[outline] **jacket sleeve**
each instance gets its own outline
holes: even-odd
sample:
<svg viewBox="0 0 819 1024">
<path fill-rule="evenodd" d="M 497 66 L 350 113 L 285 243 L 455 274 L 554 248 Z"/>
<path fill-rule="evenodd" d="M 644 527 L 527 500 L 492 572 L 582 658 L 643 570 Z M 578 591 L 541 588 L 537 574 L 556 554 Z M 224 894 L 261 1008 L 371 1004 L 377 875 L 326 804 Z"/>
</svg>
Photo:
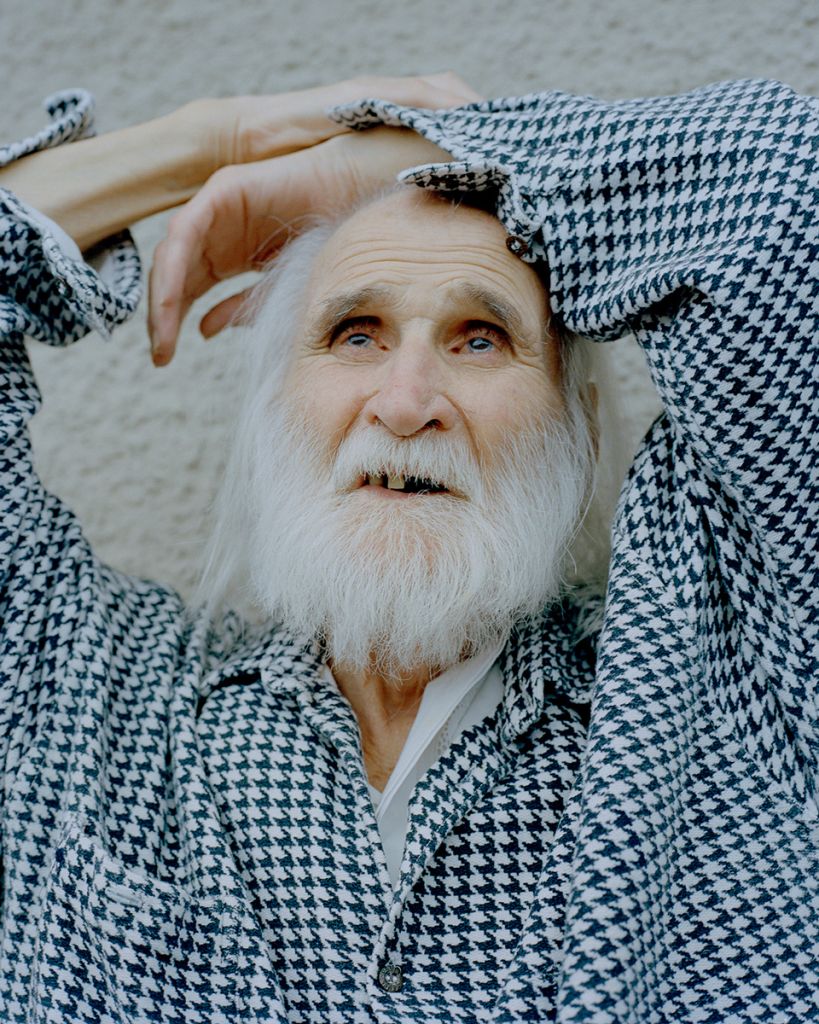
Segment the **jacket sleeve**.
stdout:
<svg viewBox="0 0 819 1024">
<path fill-rule="evenodd" d="M 33 467 L 27 425 L 41 401 L 26 353 L 24 336 L 63 346 L 94 329 L 106 335 L 135 309 L 140 290 L 139 260 L 129 235 L 110 240 L 87 258 L 104 260 L 106 280 L 76 254 L 68 253 L 34 213 L 7 191 L 0 189 L 0 759 L 6 780 L 30 740 L 61 664 L 69 655 L 72 624 L 83 585 L 88 585 L 91 556 L 76 520 L 60 501 L 45 491 Z M 91 130 L 91 99 L 84 93 L 61 93 L 47 101 L 52 123 L 36 137 L 0 149 L 0 166 L 43 147 L 77 139 Z"/>
<path fill-rule="evenodd" d="M 759 547 L 760 563 L 751 565 L 725 543 L 719 552 L 724 578 L 730 578 L 738 606 L 754 607 L 748 599 L 760 585 L 775 589 L 793 621 L 799 659 L 810 655 L 809 637 L 817 638 L 816 594 L 819 583 L 819 481 L 814 450 L 819 429 L 816 338 L 819 321 L 819 163 L 817 159 L 818 100 L 797 95 L 779 83 L 750 81 L 715 85 L 682 96 L 612 102 L 552 93 L 493 101 L 442 112 L 412 110 L 376 100 L 333 112 L 355 128 L 380 122 L 414 128 L 453 154 L 453 162 L 405 171 L 403 180 L 450 192 L 490 190 L 509 235 L 508 246 L 527 260 L 547 262 L 552 306 L 571 330 L 602 342 L 632 331 L 643 347 L 671 429 L 715 538 L 721 537 L 726 515 Z"/>
</svg>

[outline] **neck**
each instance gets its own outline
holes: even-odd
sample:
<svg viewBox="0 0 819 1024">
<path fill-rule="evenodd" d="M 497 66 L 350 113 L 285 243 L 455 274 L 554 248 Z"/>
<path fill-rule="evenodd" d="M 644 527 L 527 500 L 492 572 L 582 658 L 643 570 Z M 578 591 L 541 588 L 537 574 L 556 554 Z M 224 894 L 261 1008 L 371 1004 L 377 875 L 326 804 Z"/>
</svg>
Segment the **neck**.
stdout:
<svg viewBox="0 0 819 1024">
<path fill-rule="evenodd" d="M 365 768 L 370 784 L 379 790 L 383 790 L 400 756 L 417 713 L 427 683 L 439 673 L 439 669 L 421 665 L 396 677 L 387 678 L 372 670 L 357 670 L 342 665 L 332 664 L 331 669 L 341 692 L 350 704 L 356 716 L 360 731 Z"/>
</svg>

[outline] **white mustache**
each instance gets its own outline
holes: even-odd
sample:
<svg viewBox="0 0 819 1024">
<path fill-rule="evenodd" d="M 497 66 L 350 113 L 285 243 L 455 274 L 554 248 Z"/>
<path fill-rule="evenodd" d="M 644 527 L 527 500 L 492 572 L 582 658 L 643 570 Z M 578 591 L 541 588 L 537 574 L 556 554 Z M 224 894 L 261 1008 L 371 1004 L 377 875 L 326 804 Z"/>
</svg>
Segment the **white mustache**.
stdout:
<svg viewBox="0 0 819 1024">
<path fill-rule="evenodd" d="M 454 442 L 438 433 L 431 432 L 403 439 L 393 437 L 375 427 L 359 429 L 343 441 L 336 454 L 331 477 L 332 486 L 338 492 L 354 490 L 366 476 L 400 476 L 426 480 L 472 500 L 481 499 L 484 489 L 480 469 L 472 452 L 463 442 Z"/>
</svg>

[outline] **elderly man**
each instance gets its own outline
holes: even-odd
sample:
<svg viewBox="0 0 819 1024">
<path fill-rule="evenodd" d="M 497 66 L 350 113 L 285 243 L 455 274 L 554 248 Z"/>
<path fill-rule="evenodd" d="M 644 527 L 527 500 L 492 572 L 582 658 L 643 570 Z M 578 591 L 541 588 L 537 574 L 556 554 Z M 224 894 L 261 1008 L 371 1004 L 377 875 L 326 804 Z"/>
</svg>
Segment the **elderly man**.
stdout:
<svg viewBox="0 0 819 1024">
<path fill-rule="evenodd" d="M 85 248 L 137 217 L 186 198 L 215 161 L 182 159 L 186 135 L 159 122 L 120 136 L 44 151 L 4 172 L 3 216 L 2 475 L 4 795 L 4 938 L 0 1009 L 8 1020 L 91 1021 L 812 1021 L 819 1010 L 819 898 L 816 880 L 816 481 L 809 447 L 817 426 L 815 363 L 806 353 L 817 319 L 816 171 L 809 157 L 817 106 L 774 84 L 741 82 L 677 98 L 607 105 L 555 94 L 434 111 L 371 101 L 336 113 L 336 124 L 392 126 L 359 136 L 319 126 L 322 106 L 354 98 L 355 86 L 268 102 L 266 151 L 227 155 L 253 162 L 213 176 L 175 221 L 155 264 L 151 319 L 156 363 L 170 359 L 180 316 L 191 297 L 257 258 L 271 214 L 293 217 L 318 206 L 330 180 L 335 201 L 371 191 L 410 162 L 436 160 L 403 176 L 441 195 L 395 191 L 300 239 L 282 255 L 259 305 L 248 350 L 252 376 L 220 507 L 201 611 L 191 615 L 168 590 L 121 576 L 93 558 L 71 513 L 41 488 L 30 465 L 24 424 L 38 401 L 21 335 L 65 340 L 121 319 L 133 304 L 135 261 L 127 239 L 116 242 L 108 284 L 83 264 L 50 215 Z M 593 588 L 566 587 L 602 439 L 579 333 L 604 341 L 631 327 L 643 346 L 666 410 L 645 440 L 620 499 L 602 632 Z M 457 104 L 458 82 L 380 83 L 370 91 L 412 104 Z M 219 609 L 232 584 L 250 584 L 266 625 L 253 630 Z M 82 97 L 62 97 L 56 127 L 9 158 L 82 131 Z M 94 179 L 84 198 L 53 177 L 71 162 Z M 231 299 L 205 318 L 209 334 L 237 314 Z M 117 190 L 123 149 L 135 154 L 129 187 Z M 203 122 L 199 106 L 174 126 Z"/>
</svg>

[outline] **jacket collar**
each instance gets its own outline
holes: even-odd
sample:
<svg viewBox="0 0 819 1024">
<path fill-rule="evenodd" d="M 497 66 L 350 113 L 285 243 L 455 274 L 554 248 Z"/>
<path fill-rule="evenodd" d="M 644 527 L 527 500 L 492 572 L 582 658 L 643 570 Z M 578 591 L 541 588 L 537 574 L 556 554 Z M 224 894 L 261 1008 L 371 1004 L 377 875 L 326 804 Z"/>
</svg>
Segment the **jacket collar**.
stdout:
<svg viewBox="0 0 819 1024">
<path fill-rule="evenodd" d="M 581 602 L 570 596 L 546 609 L 538 618 L 519 624 L 514 630 L 501 656 L 501 667 L 505 685 L 501 713 L 501 737 L 504 743 L 511 743 L 527 732 L 542 716 L 546 703 L 556 701 L 580 706 L 589 705 L 596 661 L 596 634 L 586 634 L 585 623 L 597 617 L 603 598 L 584 598 Z"/>
<path fill-rule="evenodd" d="M 546 702 L 556 700 L 577 705 L 589 704 L 595 665 L 595 635 L 586 635 L 583 624 L 598 611 L 601 601 L 595 598 L 579 601 L 569 597 L 546 608 L 541 616 L 518 625 L 513 631 L 499 659 L 504 681 L 504 695 L 501 708 L 503 742 L 510 743 L 529 730 L 542 715 Z M 323 656 L 318 643 L 308 643 L 278 626 L 239 627 L 233 619 L 231 623 L 238 641 L 214 669 L 203 678 L 199 701 L 200 707 L 214 691 L 228 685 L 260 680 L 275 690 L 300 696 L 313 695 L 327 687 L 322 672 Z"/>
</svg>

